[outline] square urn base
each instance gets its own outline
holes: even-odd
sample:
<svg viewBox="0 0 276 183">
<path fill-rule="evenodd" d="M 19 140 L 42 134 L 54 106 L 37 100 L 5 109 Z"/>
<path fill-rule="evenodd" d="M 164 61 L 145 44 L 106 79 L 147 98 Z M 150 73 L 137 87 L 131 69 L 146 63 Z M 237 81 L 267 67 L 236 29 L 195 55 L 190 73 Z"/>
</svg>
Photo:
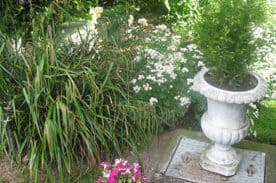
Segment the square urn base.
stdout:
<svg viewBox="0 0 276 183">
<path fill-rule="evenodd" d="M 219 183 L 223 182 L 230 183 L 243 183 L 247 182 L 254 183 L 264 183 L 265 177 L 265 153 L 234 148 L 237 152 L 239 157 L 242 157 L 240 163 L 227 167 L 218 167 L 212 162 L 208 161 L 204 153 L 209 145 L 208 143 L 184 137 L 180 137 L 178 141 L 167 167 L 165 172 L 165 176 L 188 181 L 196 183 Z M 227 172 L 235 175 L 231 176 L 224 176 L 219 174 Z"/>
</svg>

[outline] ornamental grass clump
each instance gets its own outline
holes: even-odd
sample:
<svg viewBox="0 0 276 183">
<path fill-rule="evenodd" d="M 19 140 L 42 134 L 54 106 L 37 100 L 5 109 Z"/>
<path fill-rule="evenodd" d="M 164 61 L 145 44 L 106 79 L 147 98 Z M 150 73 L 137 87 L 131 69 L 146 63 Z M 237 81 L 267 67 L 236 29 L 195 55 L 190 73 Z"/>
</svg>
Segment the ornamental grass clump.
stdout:
<svg viewBox="0 0 276 183">
<path fill-rule="evenodd" d="M 25 47 L 21 44 L 0 31 L 0 129 L 1 133 L 0 144 L 0 154 L 8 154 L 20 165 L 26 168 L 29 178 L 28 182 L 70 182 L 69 180 L 74 175 L 74 171 L 82 171 L 74 169 L 75 165 L 80 162 L 85 165 L 90 166 L 101 161 L 101 158 L 108 158 L 115 155 L 121 155 L 128 150 L 136 153 L 137 149 L 149 143 L 151 136 L 156 133 L 161 123 L 155 109 L 146 102 L 133 97 L 130 85 L 131 65 L 132 60 L 128 51 L 122 52 L 124 46 L 130 43 L 134 45 L 134 41 L 125 42 L 118 37 L 113 39 L 108 39 L 102 30 L 98 33 L 94 26 L 90 26 L 90 30 L 78 30 L 78 34 L 62 34 L 49 25 L 46 32 L 40 30 L 42 23 L 38 25 L 34 24 L 32 39 Z M 40 180 L 41 174 L 47 175 L 48 180 Z M 114 21 L 110 21 L 108 25 L 118 28 Z M 113 46 L 111 50 L 107 45 Z M 116 35 L 122 35 L 118 31 Z"/>
<path fill-rule="evenodd" d="M 209 70 L 209 74 L 212 79 L 218 86 L 227 85 L 235 88 L 243 83 L 243 82 L 248 75 L 248 66 L 257 60 L 256 54 L 256 50 L 260 42 L 254 35 L 254 29 L 265 20 L 265 0 L 211 0 L 209 4 L 203 7 L 202 11 L 198 18 L 193 25 L 193 38 L 199 49 L 203 54 L 203 60 Z"/>
</svg>

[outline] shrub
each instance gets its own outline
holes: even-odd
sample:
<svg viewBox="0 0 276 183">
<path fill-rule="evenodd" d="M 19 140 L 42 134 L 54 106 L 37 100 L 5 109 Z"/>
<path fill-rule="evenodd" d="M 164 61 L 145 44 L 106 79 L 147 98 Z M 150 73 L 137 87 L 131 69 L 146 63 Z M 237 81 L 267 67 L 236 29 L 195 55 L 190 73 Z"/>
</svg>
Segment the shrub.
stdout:
<svg viewBox="0 0 276 183">
<path fill-rule="evenodd" d="M 220 83 L 235 86 L 239 85 L 248 73 L 248 66 L 256 60 L 256 49 L 259 45 L 253 34 L 254 28 L 265 19 L 265 0 L 250 0 L 246 1 L 242 0 L 224 0 L 220 1 L 212 0 L 208 5 L 203 8 L 201 13 L 193 27 L 193 35 L 194 40 L 203 54 L 203 60 L 209 69 L 209 73 L 212 79 Z"/>
<path fill-rule="evenodd" d="M 168 13 L 165 17 L 173 26 L 174 31 L 185 35 L 188 34 L 191 29 L 190 24 L 191 26 L 191 23 L 196 17 L 200 9 L 208 4 L 209 0 L 197 0 L 199 1 L 191 0 L 180 1 L 178 0 L 163 0 L 163 2 L 166 7 L 168 11 Z"/>
<path fill-rule="evenodd" d="M 275 20 L 275 10 L 276 6 L 275 2 L 270 2 L 271 4 L 269 5 L 270 9 L 269 14 L 268 21 L 260 27 L 255 30 L 254 35 L 260 39 L 264 40 L 265 44 L 257 50 L 257 55 L 259 60 L 262 60 L 262 62 L 258 62 L 253 65 L 251 69 L 259 74 L 264 78 L 265 78 L 269 85 L 269 90 L 267 95 L 264 101 L 255 104 L 251 104 L 248 112 L 248 116 L 251 122 L 251 127 L 249 136 L 252 140 L 256 140 L 262 142 L 276 144 L 275 129 L 275 122 L 276 118 L 274 114 L 276 106 L 275 104 L 276 92 L 276 40 L 275 35 L 276 37 Z"/>
<path fill-rule="evenodd" d="M 276 123 L 275 125 L 276 117 L 276 99 L 271 99 L 273 100 L 266 100 L 257 105 L 253 104 L 250 105 L 251 107 L 249 111 L 249 118 L 252 126 L 251 127 L 249 136 L 251 140 L 256 140 L 263 143 L 276 144 Z"/>
<path fill-rule="evenodd" d="M 123 47 L 119 40 L 110 40 L 116 47 L 109 51 L 107 45 L 98 39 L 106 40 L 101 36 L 105 34 L 98 35 L 93 32 L 83 35 L 79 32 L 78 41 L 72 41 L 70 37 L 61 34 L 48 26 L 48 32 L 43 32 L 38 28 L 45 22 L 41 22 L 41 24 L 33 27 L 32 41 L 22 48 L 16 40 L 12 41 L 8 36 L 1 34 L 0 79 L 0 102 L 1 136 L 0 140 L 2 152 L 12 154 L 19 164 L 22 162 L 28 164 L 28 170 L 33 181 L 38 181 L 38 170 L 44 170 L 48 175 L 52 175 L 51 166 L 57 166 L 58 182 L 67 182 L 64 173 L 71 174 L 73 162 L 85 161 L 91 164 L 98 162 L 103 158 L 107 159 L 115 154 L 122 155 L 127 147 L 136 153 L 138 147 L 148 143 L 151 136 L 156 133 L 161 122 L 155 108 L 131 95 L 130 81 L 131 53 L 121 51 Z"/>
<path fill-rule="evenodd" d="M 187 45 L 181 45 L 182 41 L 180 36 L 174 35 L 166 25 L 162 24 L 162 25 L 155 26 L 153 30 L 143 44 L 136 47 L 136 57 L 134 58 L 135 66 L 135 75 L 131 82 L 132 82 L 133 90 L 136 96 L 142 100 L 147 101 L 152 105 L 157 107 L 157 111 L 166 109 L 169 116 L 163 119 L 166 123 L 173 122 L 178 118 L 184 115 L 191 101 L 189 97 L 190 86 L 192 79 L 191 79 L 198 70 L 198 63 L 201 57 L 200 54 L 194 45 L 185 43 Z M 129 31 L 129 35 L 133 32 Z M 163 111 L 159 113 L 166 113 Z"/>
<path fill-rule="evenodd" d="M 275 25 L 276 21 L 276 15 L 274 12 L 276 8 L 276 6 L 275 2 L 268 6 L 271 8 L 269 8 L 267 21 L 261 26 L 258 27 L 254 32 L 254 36 L 262 40 L 263 40 L 263 45 L 259 48 L 257 50 L 257 59 L 261 61 L 260 62 L 256 62 L 251 66 L 251 70 L 261 75 L 267 82 L 269 86 L 269 90 L 268 93 L 269 97 L 271 97 L 275 98 L 276 96 L 276 29 L 274 25 Z"/>
<path fill-rule="evenodd" d="M 88 19 L 92 17 L 89 14 L 90 7 L 94 4 L 92 1 L 86 0 L 65 1 L 43 0 L 10 0 L 8 1 L 4 0 L 0 0 L 0 16 L 1 26 L 0 24 L 1 31 L 7 34 L 12 37 L 18 34 L 28 41 L 31 38 L 32 28 L 34 24 L 41 25 L 40 29 L 46 30 L 48 25 L 57 26 L 62 23 L 66 21 L 79 20 L 77 19 L 83 18 Z M 41 21 L 45 23 L 42 26 Z"/>
</svg>

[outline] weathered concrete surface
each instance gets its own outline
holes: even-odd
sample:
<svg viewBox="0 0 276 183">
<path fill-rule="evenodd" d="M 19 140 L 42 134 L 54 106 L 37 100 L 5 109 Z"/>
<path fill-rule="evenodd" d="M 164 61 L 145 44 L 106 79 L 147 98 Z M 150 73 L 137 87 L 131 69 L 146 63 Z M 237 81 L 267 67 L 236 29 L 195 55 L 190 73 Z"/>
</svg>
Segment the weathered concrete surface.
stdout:
<svg viewBox="0 0 276 183">
<path fill-rule="evenodd" d="M 210 142 L 203 134 L 199 132 L 195 132 L 183 129 L 178 129 L 173 131 L 163 133 L 154 139 L 152 143 L 148 148 L 141 152 L 140 156 L 140 160 L 143 166 L 145 174 L 150 178 L 151 182 L 158 183 L 168 183 L 172 182 L 177 183 L 189 183 L 185 181 L 164 176 L 164 173 L 167 167 L 168 162 L 169 162 L 179 137 L 184 136 L 193 139 L 200 140 L 204 142 Z M 236 145 L 237 148 L 266 152 L 266 172 L 265 183 L 276 183 L 276 147 L 269 145 L 256 143 L 248 141 L 243 141 Z"/>
<path fill-rule="evenodd" d="M 234 176 L 230 176 L 226 177 L 218 174 L 212 173 L 201 168 L 200 163 L 200 157 L 202 153 L 210 144 L 199 140 L 196 140 L 181 136 L 178 143 L 168 167 L 166 170 L 165 175 L 168 176 L 187 180 L 198 183 L 219 183 L 223 182 L 228 183 L 243 183 L 247 182 L 254 183 L 264 183 L 265 161 L 265 153 L 262 152 L 235 148 L 236 152 L 240 153 L 243 157 L 238 167 L 238 170 Z"/>
</svg>

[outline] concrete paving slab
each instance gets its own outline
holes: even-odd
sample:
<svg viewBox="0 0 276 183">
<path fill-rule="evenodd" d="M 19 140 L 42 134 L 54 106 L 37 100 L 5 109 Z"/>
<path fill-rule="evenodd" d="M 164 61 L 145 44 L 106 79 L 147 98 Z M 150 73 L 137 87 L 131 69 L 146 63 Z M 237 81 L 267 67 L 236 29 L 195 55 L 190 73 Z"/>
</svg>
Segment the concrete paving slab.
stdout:
<svg viewBox="0 0 276 183">
<path fill-rule="evenodd" d="M 165 172 L 165 176 L 173 177 L 198 183 L 218 183 L 222 182 L 229 183 L 243 183 L 247 182 L 254 183 L 264 183 L 265 163 L 265 153 L 240 149 L 235 149 L 243 155 L 242 161 L 240 163 L 237 173 L 233 176 L 227 177 L 212 173 L 202 169 L 199 164 L 199 160 L 202 153 L 210 144 L 205 142 L 184 137 L 180 137 L 172 157 Z"/>
<path fill-rule="evenodd" d="M 197 140 L 204 142 L 210 143 L 210 141 L 205 137 L 203 133 L 182 129 L 178 129 L 173 131 L 167 131 L 156 137 L 154 139 L 151 145 L 140 153 L 140 161 L 143 166 L 145 174 L 150 178 L 150 182 L 157 183 L 189 183 L 189 181 L 185 181 L 181 179 L 175 178 L 170 177 L 165 175 L 166 168 L 167 168 L 179 138 L 183 136 L 189 138 Z M 276 183 L 276 147 L 271 145 L 257 143 L 245 140 L 234 146 L 237 148 L 264 152 L 266 155 L 265 181 L 265 183 Z"/>
</svg>

